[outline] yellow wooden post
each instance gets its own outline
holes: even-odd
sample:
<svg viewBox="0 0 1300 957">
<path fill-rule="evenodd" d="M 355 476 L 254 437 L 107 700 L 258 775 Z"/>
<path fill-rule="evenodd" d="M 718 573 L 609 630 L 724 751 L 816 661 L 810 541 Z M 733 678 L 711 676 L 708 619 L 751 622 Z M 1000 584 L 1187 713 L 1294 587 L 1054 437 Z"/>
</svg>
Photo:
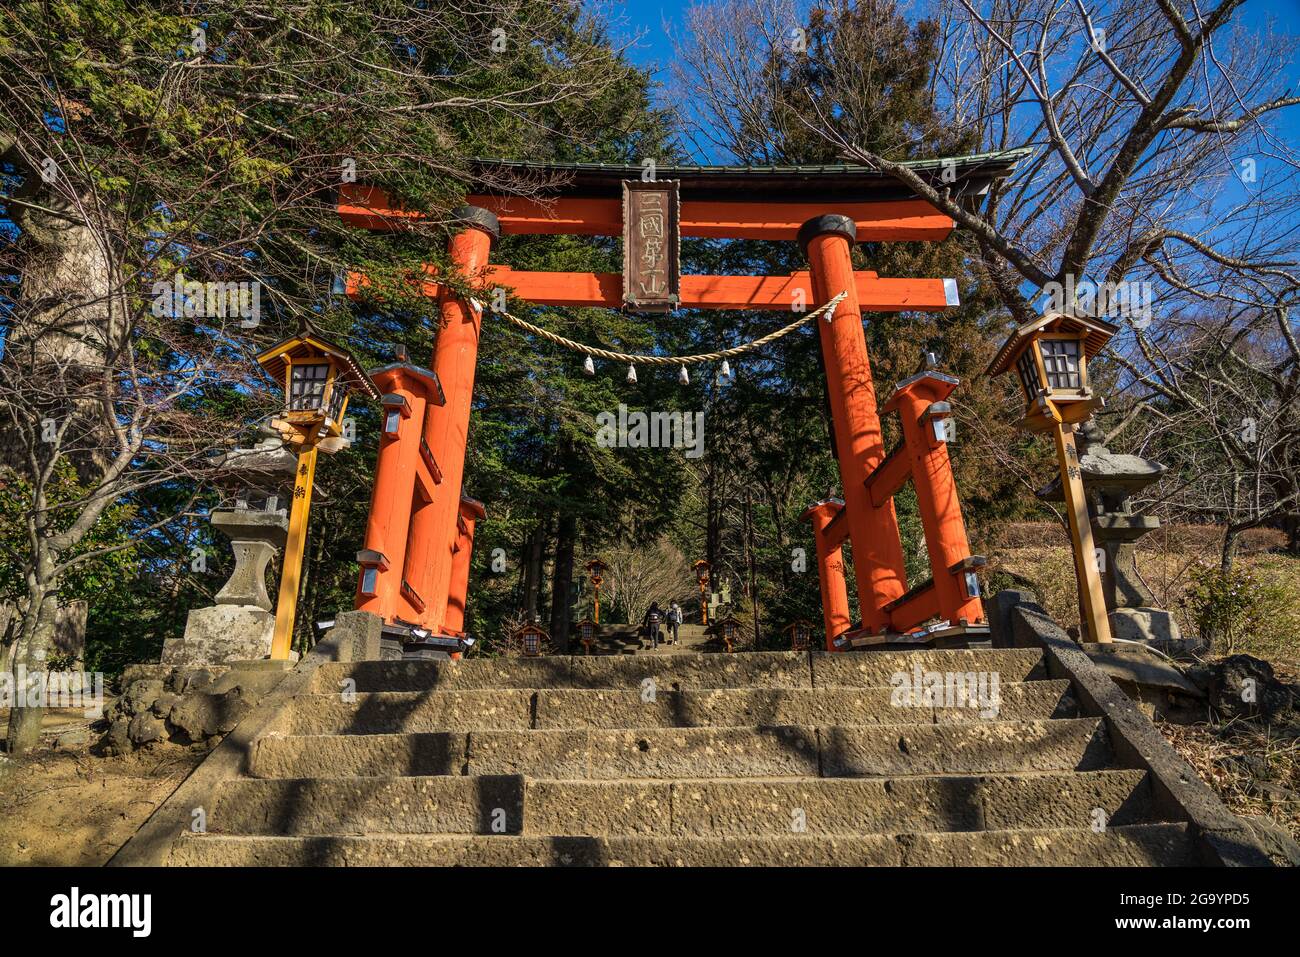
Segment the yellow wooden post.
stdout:
<svg viewBox="0 0 1300 957">
<path fill-rule="evenodd" d="M 596 624 L 599 624 L 600 618 L 600 583 L 594 583 L 594 610 L 593 619 Z"/>
<path fill-rule="evenodd" d="M 314 445 L 299 454 L 295 486 L 282 568 L 273 639 L 270 656 L 271 660 L 288 660 L 291 648 L 298 596 L 317 456 L 317 449 Z"/>
<path fill-rule="evenodd" d="M 1112 638 L 1088 512 L 1079 459 L 1072 425 L 1054 416 L 1053 433 L 1056 444 L 1061 482 L 1072 541 L 1077 582 L 1084 622 L 1082 641 L 1110 643 Z"/>
</svg>

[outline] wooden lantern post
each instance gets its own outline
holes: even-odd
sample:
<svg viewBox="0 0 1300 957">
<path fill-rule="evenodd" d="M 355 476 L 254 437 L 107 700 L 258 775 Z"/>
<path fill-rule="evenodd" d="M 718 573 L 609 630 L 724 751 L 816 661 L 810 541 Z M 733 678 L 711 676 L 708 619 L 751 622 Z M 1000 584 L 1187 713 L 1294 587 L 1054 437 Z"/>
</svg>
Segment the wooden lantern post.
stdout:
<svg viewBox="0 0 1300 957">
<path fill-rule="evenodd" d="M 785 634 L 789 636 L 791 650 L 796 652 L 810 650 L 812 626 L 809 621 L 800 618 L 783 629 Z"/>
<path fill-rule="evenodd" d="M 728 614 L 715 624 L 716 632 L 721 638 L 724 644 L 726 652 L 730 653 L 734 651 L 734 647 L 738 639 L 742 621 L 733 614 Z"/>
<path fill-rule="evenodd" d="M 343 420 L 351 392 L 359 392 L 372 400 L 381 398 L 376 386 L 347 351 L 313 332 L 304 331 L 265 350 L 256 360 L 285 389 L 285 411 L 271 423 L 288 445 L 298 451 L 295 484 L 283 561 L 270 656 L 271 660 L 288 660 L 291 649 L 318 451 L 333 453 L 349 445 L 343 434 Z"/>
<path fill-rule="evenodd" d="M 591 618 L 587 617 L 577 623 L 576 628 L 579 639 L 584 649 L 584 654 L 589 656 L 592 652 L 592 647 L 595 641 L 597 627 L 597 623 Z"/>
<path fill-rule="evenodd" d="M 1082 640 L 1110 644 L 1112 637 L 1073 428 L 1105 404 L 1089 387 L 1087 363 L 1118 330 L 1114 325 L 1101 320 L 1051 313 L 1019 327 L 1003 345 L 987 371 L 993 376 L 1015 369 L 1026 400 L 1025 415 L 1019 426 L 1033 432 L 1050 432 L 1054 439 L 1070 534 L 1083 624 Z"/>
<path fill-rule="evenodd" d="M 598 558 L 593 558 L 584 565 L 593 588 L 593 623 L 599 626 L 600 614 L 600 589 L 604 580 L 603 576 L 608 570 L 608 566 Z"/>
<path fill-rule="evenodd" d="M 700 590 L 701 621 L 704 626 L 708 626 L 708 605 L 707 600 L 711 571 L 710 563 L 703 558 L 693 563 L 693 569 L 696 575 Z"/>
<path fill-rule="evenodd" d="M 541 655 L 543 642 L 550 640 L 547 632 L 535 623 L 527 623 L 516 630 L 513 636 L 521 641 L 524 657 L 537 657 Z"/>
</svg>

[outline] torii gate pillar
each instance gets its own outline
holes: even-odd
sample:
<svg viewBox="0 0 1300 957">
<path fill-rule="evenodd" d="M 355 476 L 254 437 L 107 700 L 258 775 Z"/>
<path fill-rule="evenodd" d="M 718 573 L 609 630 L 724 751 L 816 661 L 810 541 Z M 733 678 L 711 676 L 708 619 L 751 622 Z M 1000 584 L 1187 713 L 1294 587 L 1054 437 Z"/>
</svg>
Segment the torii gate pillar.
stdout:
<svg viewBox="0 0 1300 957">
<path fill-rule="evenodd" d="M 441 320 L 435 344 L 432 367 L 443 387 L 447 403 L 430 408 L 426 439 L 443 475 L 441 491 L 432 504 L 429 531 L 429 620 L 433 633 L 440 634 L 445 624 L 457 540 L 465 457 L 482 315 L 444 285 L 440 298 Z M 461 275 L 472 280 L 487 266 L 491 247 L 501 233 L 496 215 L 479 207 L 462 207 L 453 213 L 465 227 L 448 242 L 451 262 Z"/>
<path fill-rule="evenodd" d="M 831 321 L 817 321 L 824 357 L 835 438 L 863 627 L 872 633 L 882 632 L 890 622 L 884 606 L 907 592 L 904 557 L 892 499 L 874 507 L 864 482 L 885 456 L 882 435 L 850 251 L 856 239 L 855 221 L 843 215 L 825 215 L 809 220 L 800 228 L 797 240 L 809 259 L 814 295 L 821 304 L 843 291 L 848 293 L 835 310 Z"/>
</svg>

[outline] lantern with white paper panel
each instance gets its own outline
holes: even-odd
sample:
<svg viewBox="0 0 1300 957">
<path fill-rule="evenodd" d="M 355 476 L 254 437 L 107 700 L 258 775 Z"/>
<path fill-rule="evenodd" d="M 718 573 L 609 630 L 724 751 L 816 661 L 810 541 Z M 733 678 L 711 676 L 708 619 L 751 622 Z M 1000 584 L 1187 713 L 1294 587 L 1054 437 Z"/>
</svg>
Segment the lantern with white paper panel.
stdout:
<svg viewBox="0 0 1300 957">
<path fill-rule="evenodd" d="M 576 624 L 577 635 L 584 649 L 584 653 L 590 655 L 596 639 L 597 629 L 597 624 L 591 617 L 585 617 Z"/>
<path fill-rule="evenodd" d="M 715 625 L 715 633 L 721 637 L 727 652 L 733 651 L 741 636 L 742 621 L 734 615 L 729 614 Z"/>
<path fill-rule="evenodd" d="M 1002 346 L 988 369 L 989 375 L 999 375 L 1014 368 L 1026 402 L 1025 417 L 1022 426 L 1032 431 L 1048 431 L 1056 421 L 1071 423 L 1082 422 L 1105 402 L 1094 394 L 1089 381 L 1088 361 L 1100 351 L 1119 328 L 1103 320 L 1050 313 L 1017 328 Z"/>
<path fill-rule="evenodd" d="M 378 400 L 379 392 L 373 382 L 347 350 L 312 332 L 302 332 L 272 346 L 257 357 L 257 362 L 284 388 L 285 402 L 283 412 L 271 422 L 290 445 L 301 448 L 319 445 L 323 451 L 332 452 L 347 446 L 347 441 L 341 441 L 347 404 L 353 392 Z"/>
<path fill-rule="evenodd" d="M 349 398 L 354 392 L 372 400 L 381 397 L 378 388 L 347 350 L 306 329 L 258 354 L 257 361 L 284 390 L 284 409 L 270 424 L 298 455 L 289 526 L 285 547 L 271 654 L 273 660 L 289 659 L 318 450 L 332 453 L 348 446 L 343 424 Z"/>
<path fill-rule="evenodd" d="M 1074 428 L 1104 406 L 1104 400 L 1093 392 L 1089 381 L 1088 360 L 1097 355 L 1119 328 L 1102 320 L 1051 313 L 1021 326 L 1003 344 L 987 371 L 992 376 L 1015 370 L 1026 404 L 1020 426 L 1030 431 L 1050 433 L 1054 438 L 1071 539 L 1085 642 L 1110 643 L 1112 639 L 1091 528 Z"/>
<path fill-rule="evenodd" d="M 536 657 L 541 655 L 544 642 L 550 638 L 545 631 L 535 623 L 526 623 L 515 631 L 514 637 L 521 642 L 524 657 Z"/>
<path fill-rule="evenodd" d="M 812 625 L 808 620 L 800 619 L 785 627 L 784 632 L 789 636 L 791 651 L 807 651 L 811 645 Z"/>
</svg>

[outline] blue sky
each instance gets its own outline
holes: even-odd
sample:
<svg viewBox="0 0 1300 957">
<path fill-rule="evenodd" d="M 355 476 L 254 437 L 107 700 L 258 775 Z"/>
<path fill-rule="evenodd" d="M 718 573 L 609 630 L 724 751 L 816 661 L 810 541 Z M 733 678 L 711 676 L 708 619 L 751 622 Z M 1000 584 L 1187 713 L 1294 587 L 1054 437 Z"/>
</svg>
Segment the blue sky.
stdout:
<svg viewBox="0 0 1300 957">
<path fill-rule="evenodd" d="M 668 31 L 681 30 L 684 10 L 690 5 L 685 2 L 664 2 L 660 0 L 597 0 L 598 7 L 615 20 L 615 38 L 630 38 L 638 33 L 644 34 L 629 51 L 630 59 L 639 66 L 656 69 L 659 81 L 666 82 L 668 78 L 668 64 L 674 53 Z M 1249 0 L 1238 15 L 1254 29 L 1271 19 L 1279 30 L 1300 35 L 1300 0 Z M 1283 111 L 1279 132 L 1292 142 L 1300 142 L 1300 106 Z M 1300 60 L 1292 64 L 1292 91 L 1300 90 Z"/>
<path fill-rule="evenodd" d="M 664 64 L 670 58 L 672 49 L 663 26 L 666 23 L 680 28 L 683 10 L 689 5 L 684 2 L 663 2 L 659 0 L 604 0 L 603 6 L 615 15 L 625 17 L 629 28 L 643 30 L 646 35 L 633 52 L 633 61 L 643 66 Z M 1241 15 L 1253 26 L 1272 15 L 1280 26 L 1300 33 L 1300 0 L 1252 0 L 1245 5 Z"/>
</svg>

